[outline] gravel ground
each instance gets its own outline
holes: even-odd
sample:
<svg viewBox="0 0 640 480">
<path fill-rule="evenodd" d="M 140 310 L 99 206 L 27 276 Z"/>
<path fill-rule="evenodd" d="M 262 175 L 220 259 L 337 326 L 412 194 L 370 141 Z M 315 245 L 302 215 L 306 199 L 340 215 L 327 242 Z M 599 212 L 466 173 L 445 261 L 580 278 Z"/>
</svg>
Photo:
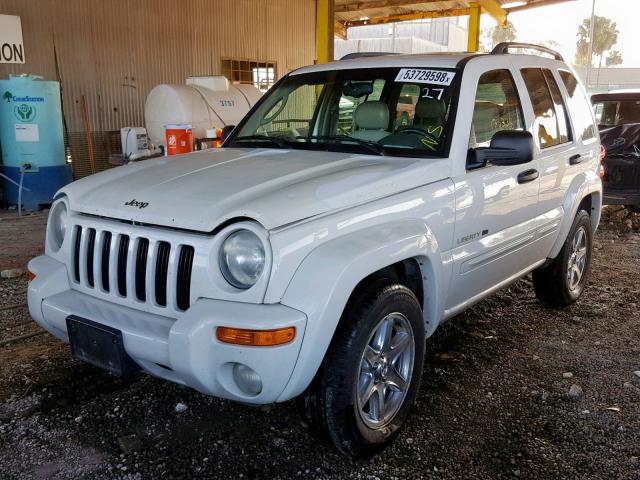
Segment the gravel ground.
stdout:
<svg viewBox="0 0 640 480">
<path fill-rule="evenodd" d="M 45 333 L 6 344 L 9 338 L 39 332 L 24 306 L 26 282 L 23 278 L 0 281 L 0 479 L 12 479 L 319 478 L 391 479 L 395 478 L 480 479 L 519 478 L 546 479 L 640 479 L 640 274 L 640 216 L 619 208 L 607 208 L 597 240 L 590 285 L 579 303 L 563 311 L 548 309 L 534 298 L 529 278 L 524 279 L 441 327 L 428 342 L 425 375 L 412 418 L 394 445 L 370 461 L 350 461 L 319 442 L 307 430 L 294 402 L 255 408 L 207 397 L 191 390 L 142 375 L 125 382 L 71 359 L 67 347 Z M 41 251 L 45 215 L 18 218 L 5 212 L 0 215 L 0 268 L 25 267 L 27 258 Z"/>
</svg>

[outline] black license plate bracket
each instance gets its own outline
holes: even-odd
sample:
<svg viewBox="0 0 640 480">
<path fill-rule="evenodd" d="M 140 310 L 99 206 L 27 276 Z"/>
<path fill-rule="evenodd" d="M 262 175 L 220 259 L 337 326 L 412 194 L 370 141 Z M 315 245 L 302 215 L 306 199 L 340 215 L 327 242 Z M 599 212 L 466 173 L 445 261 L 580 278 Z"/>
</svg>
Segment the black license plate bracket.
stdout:
<svg viewBox="0 0 640 480">
<path fill-rule="evenodd" d="M 141 369 L 125 350 L 121 331 L 106 325 L 74 315 L 70 315 L 66 319 L 70 347 L 73 357 L 100 368 L 104 369 L 117 376 L 127 376 Z"/>
</svg>

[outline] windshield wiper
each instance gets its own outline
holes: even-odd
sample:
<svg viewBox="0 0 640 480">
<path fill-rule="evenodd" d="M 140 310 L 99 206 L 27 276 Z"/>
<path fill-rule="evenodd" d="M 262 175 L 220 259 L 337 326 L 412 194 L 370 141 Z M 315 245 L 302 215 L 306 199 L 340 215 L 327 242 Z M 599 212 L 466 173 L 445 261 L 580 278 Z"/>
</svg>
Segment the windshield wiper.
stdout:
<svg viewBox="0 0 640 480">
<path fill-rule="evenodd" d="M 358 139 L 347 135 L 335 135 L 331 136 L 297 136 L 296 139 L 315 140 L 335 141 L 342 142 L 352 142 L 363 146 L 367 148 L 371 151 L 379 155 L 384 156 L 386 155 L 385 151 L 383 146 L 375 142 Z"/>
<path fill-rule="evenodd" d="M 290 148 L 292 142 L 280 137 L 271 137 L 263 135 L 247 135 L 245 136 L 241 136 L 233 139 L 232 144 L 236 142 L 251 142 L 256 141 L 272 143 L 278 147 L 286 149 Z"/>
</svg>

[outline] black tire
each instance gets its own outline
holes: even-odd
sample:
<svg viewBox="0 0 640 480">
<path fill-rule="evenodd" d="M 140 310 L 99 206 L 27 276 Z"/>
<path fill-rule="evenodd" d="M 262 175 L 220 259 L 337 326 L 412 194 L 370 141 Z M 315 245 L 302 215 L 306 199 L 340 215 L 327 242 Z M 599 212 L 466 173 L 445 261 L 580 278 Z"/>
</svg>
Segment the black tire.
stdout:
<svg viewBox="0 0 640 480">
<path fill-rule="evenodd" d="M 340 452 L 355 458 L 368 457 L 380 451 L 398 435 L 409 413 L 419 388 L 422 374 L 425 343 L 424 322 L 420 305 L 412 291 L 402 285 L 394 284 L 381 285 L 377 283 L 355 295 L 346 307 L 330 347 L 314 380 L 303 398 L 305 414 L 314 429 L 333 444 Z M 397 402 L 399 406 L 393 418 L 379 428 L 373 428 L 365 423 L 363 415 L 357 405 L 357 386 L 362 374 L 361 365 L 365 348 L 371 343 L 373 335 L 384 319 L 397 312 L 404 316 L 412 330 L 414 350 L 412 372 L 403 400 Z M 372 375 L 370 385 L 374 383 Z M 386 390 L 394 394 L 395 390 Z"/>
<path fill-rule="evenodd" d="M 532 275 L 535 294 L 539 300 L 553 307 L 565 307 L 574 303 L 581 295 L 587 282 L 590 267 L 592 252 L 592 241 L 593 235 L 591 221 L 587 211 L 581 210 L 577 213 L 563 246 L 556 258 L 549 264 L 544 267 L 534 270 Z M 585 233 L 586 247 L 585 262 L 581 277 L 578 283 L 572 287 L 569 275 L 570 263 L 574 258 L 573 246 L 576 235 L 580 228 Z"/>
</svg>

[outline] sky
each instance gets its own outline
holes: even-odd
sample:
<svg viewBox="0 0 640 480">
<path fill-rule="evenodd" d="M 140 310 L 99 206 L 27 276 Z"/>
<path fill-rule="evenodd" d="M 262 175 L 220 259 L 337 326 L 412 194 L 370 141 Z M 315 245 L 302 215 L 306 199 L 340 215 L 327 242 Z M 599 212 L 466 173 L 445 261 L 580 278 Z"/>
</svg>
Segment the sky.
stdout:
<svg viewBox="0 0 640 480">
<path fill-rule="evenodd" d="M 539 43 L 550 40 L 556 41 L 561 45 L 557 48 L 563 55 L 568 62 L 573 62 L 575 55 L 578 27 L 584 19 L 591 16 L 592 0 L 574 0 L 566 3 L 512 13 L 509 17 L 510 21 L 515 25 L 519 41 L 530 43 Z M 613 47 L 621 52 L 624 60 L 622 67 L 640 67 L 640 0 L 596 0 L 595 9 L 596 15 L 608 17 L 617 23 L 617 27 L 620 32 L 617 45 Z M 482 16 L 482 28 L 494 26 L 495 22 L 487 15 Z"/>
</svg>

